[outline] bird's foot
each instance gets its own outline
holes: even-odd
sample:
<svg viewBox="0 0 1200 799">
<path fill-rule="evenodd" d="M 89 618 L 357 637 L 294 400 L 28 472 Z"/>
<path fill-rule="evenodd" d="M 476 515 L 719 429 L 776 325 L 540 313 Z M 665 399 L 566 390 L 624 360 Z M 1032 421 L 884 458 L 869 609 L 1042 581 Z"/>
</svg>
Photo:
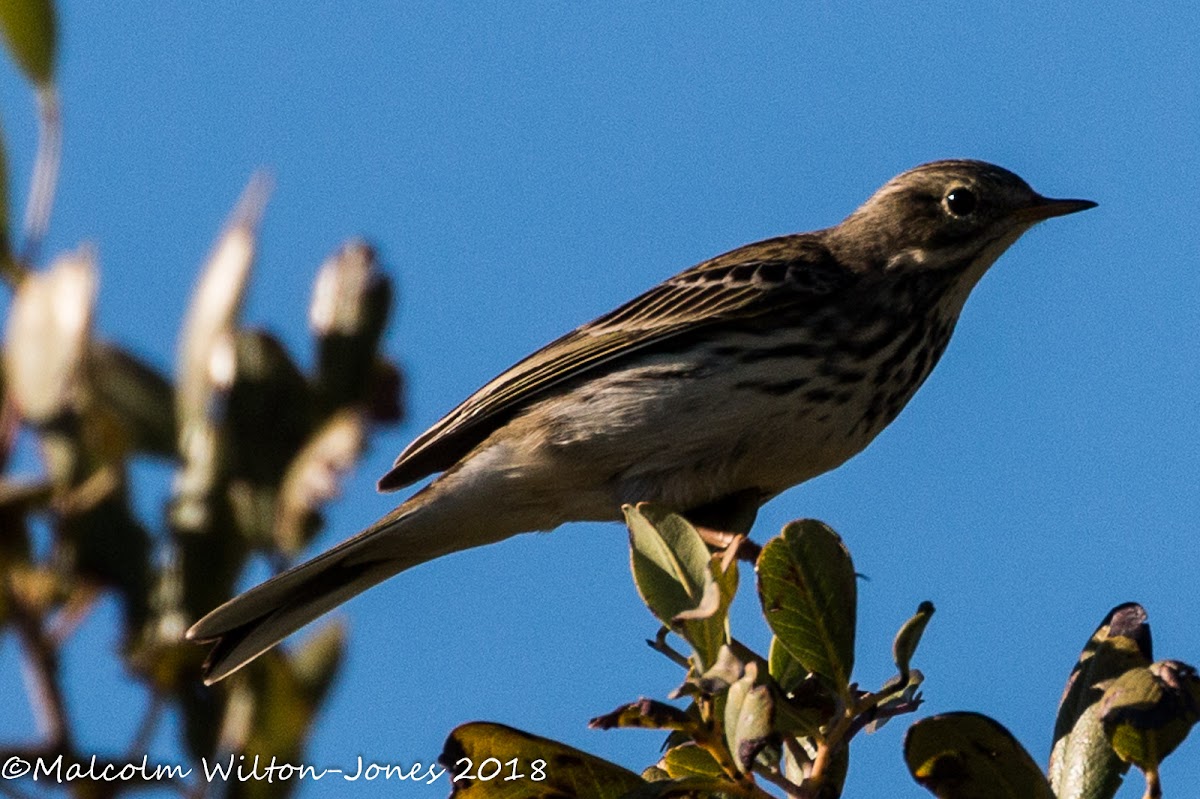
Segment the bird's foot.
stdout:
<svg viewBox="0 0 1200 799">
<path fill-rule="evenodd" d="M 722 571 L 727 570 L 735 559 L 752 563 L 756 561 L 761 551 L 761 546 L 751 540 L 743 533 L 733 533 L 702 526 L 696 526 L 697 531 L 708 546 L 722 555 Z"/>
</svg>

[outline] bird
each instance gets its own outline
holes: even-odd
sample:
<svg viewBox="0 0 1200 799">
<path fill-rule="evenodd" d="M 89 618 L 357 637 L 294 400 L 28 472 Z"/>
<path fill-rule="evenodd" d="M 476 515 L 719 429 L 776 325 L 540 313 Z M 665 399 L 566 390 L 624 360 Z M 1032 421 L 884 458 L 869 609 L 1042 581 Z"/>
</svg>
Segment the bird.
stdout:
<svg viewBox="0 0 1200 799">
<path fill-rule="evenodd" d="M 212 645 L 202 671 L 208 685 L 228 676 L 309 622 L 399 572 L 441 556 L 574 521 L 618 521 L 626 503 L 657 502 L 711 531 L 745 532 L 762 504 L 792 486 L 834 469 L 866 447 L 908 403 L 943 354 L 969 294 L 994 261 L 1030 227 L 1044 220 L 1093 208 L 1092 200 L 1044 198 L 1013 172 L 982 161 L 958 159 L 929 162 L 893 177 L 845 219 L 832 227 L 750 243 L 692 267 L 543 347 L 489 381 L 408 445 L 377 484 L 381 492 L 399 489 L 434 474 L 436 478 L 362 532 L 220 605 L 187 630 L 187 639 Z"/>
</svg>

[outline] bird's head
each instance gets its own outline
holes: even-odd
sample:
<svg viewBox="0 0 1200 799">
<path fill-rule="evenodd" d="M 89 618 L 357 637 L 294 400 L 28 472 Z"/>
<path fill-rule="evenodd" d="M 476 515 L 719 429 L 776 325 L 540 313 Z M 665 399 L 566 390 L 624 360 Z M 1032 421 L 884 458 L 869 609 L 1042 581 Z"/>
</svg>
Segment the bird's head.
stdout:
<svg viewBox="0 0 1200 799">
<path fill-rule="evenodd" d="M 902 273 L 957 270 L 973 272 L 976 280 L 1005 249 L 1036 222 L 1094 207 L 1096 203 L 1086 200 L 1045 198 L 1016 174 L 986 162 L 967 160 L 948 160 L 923 164 L 890 180 L 842 223 L 829 231 L 829 245 L 841 259 L 864 270 L 883 270 L 890 273 Z"/>
</svg>

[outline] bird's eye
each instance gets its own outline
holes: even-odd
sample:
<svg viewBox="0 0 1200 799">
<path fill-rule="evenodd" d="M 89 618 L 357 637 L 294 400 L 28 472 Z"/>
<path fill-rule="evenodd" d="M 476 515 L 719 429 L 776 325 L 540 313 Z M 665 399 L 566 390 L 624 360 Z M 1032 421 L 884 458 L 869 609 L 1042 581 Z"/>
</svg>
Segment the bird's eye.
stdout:
<svg viewBox="0 0 1200 799">
<path fill-rule="evenodd" d="M 978 200 L 973 191 L 963 187 L 954 187 L 946 195 L 944 201 L 947 210 L 956 217 L 964 217 L 970 215 L 976 208 Z"/>
</svg>

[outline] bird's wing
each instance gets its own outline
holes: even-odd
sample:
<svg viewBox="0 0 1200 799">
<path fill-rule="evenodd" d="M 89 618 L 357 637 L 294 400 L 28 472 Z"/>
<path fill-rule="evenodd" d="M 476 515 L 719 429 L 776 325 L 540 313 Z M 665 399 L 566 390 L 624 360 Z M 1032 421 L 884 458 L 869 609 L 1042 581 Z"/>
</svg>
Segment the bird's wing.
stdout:
<svg viewBox="0 0 1200 799">
<path fill-rule="evenodd" d="M 803 234 L 772 239 L 748 245 L 686 270 L 613 311 L 543 347 L 486 384 L 411 443 L 379 483 L 380 490 L 394 490 L 449 467 L 525 407 L 562 384 L 664 340 L 722 323 L 752 319 L 787 305 L 803 305 L 806 299 L 816 300 L 836 290 L 847 278 L 816 234 Z"/>
</svg>

